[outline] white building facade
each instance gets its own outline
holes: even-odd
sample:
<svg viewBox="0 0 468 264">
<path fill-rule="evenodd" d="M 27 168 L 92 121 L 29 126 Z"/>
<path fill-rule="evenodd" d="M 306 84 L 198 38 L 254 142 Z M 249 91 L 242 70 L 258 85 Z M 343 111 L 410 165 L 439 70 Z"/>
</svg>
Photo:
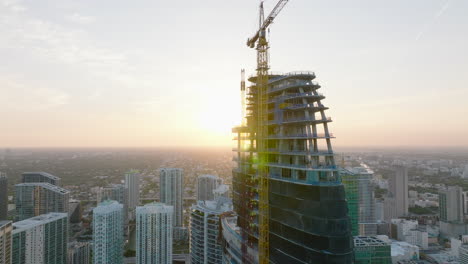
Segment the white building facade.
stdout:
<svg viewBox="0 0 468 264">
<path fill-rule="evenodd" d="M 136 208 L 136 264 L 172 264 L 173 222 L 173 207 L 171 206 L 160 203 L 153 203 L 143 206 Z"/>
<path fill-rule="evenodd" d="M 32 263 L 37 264 L 60 263 L 66 263 L 67 259 L 68 224 L 68 217 L 67 213 L 49 213 L 13 223 L 13 228 L 12 259 L 12 263 Z"/>
<path fill-rule="evenodd" d="M 215 201 L 197 201 L 197 204 L 193 205 L 191 209 L 190 226 L 190 256 L 192 264 L 215 264 L 222 263 L 223 253 L 223 248 L 219 241 L 220 223 L 220 215 L 225 212 L 232 210 L 232 202 L 226 198 L 222 197 Z"/>
</svg>

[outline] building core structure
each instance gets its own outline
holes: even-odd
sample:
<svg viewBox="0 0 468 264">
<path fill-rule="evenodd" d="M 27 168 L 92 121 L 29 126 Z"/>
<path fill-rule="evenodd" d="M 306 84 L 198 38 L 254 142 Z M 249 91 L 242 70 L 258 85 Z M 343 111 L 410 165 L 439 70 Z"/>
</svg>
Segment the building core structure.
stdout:
<svg viewBox="0 0 468 264">
<path fill-rule="evenodd" d="M 233 128 L 237 145 L 234 150 L 237 166 L 233 171 L 233 202 L 237 217 L 237 223 L 242 238 L 241 249 L 243 263 L 257 263 L 260 231 L 260 201 L 259 196 L 260 180 L 264 180 L 260 173 L 266 173 L 267 177 L 268 237 L 269 263 L 353 263 L 353 245 L 350 222 L 344 188 L 340 179 L 339 168 L 336 166 L 331 141 L 333 137 L 329 130 L 328 125 L 332 120 L 324 114 L 328 108 L 321 103 L 325 96 L 317 91 L 321 86 L 314 81 L 316 75 L 312 72 L 293 72 L 284 74 L 269 73 L 268 82 L 263 100 L 259 100 L 258 77 L 254 76 L 249 78 L 250 84 L 246 97 L 246 110 L 245 125 Z M 261 151 L 257 151 L 261 143 Z"/>
</svg>

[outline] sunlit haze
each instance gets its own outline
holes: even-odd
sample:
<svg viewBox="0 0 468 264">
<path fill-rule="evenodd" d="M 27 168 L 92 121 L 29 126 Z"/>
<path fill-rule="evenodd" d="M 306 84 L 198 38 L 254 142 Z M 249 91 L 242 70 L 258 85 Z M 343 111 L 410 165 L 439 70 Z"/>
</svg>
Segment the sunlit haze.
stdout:
<svg viewBox="0 0 468 264">
<path fill-rule="evenodd" d="M 232 139 L 231 128 L 240 122 L 240 69 L 245 68 L 248 76 L 255 72 L 256 52 L 245 45 L 246 39 L 256 31 L 258 1 L 247 0 L 231 1 L 143 1 L 0 0 L 0 147 L 142 147 L 165 146 L 230 146 Z M 326 97 L 323 103 L 331 109 L 327 113 L 334 119 L 330 127 L 336 138 L 334 146 L 445 146 L 468 147 L 468 33 L 468 1 L 459 0 L 329 1 L 293 0 L 285 8 L 270 31 L 270 54 L 272 70 L 284 72 L 303 70 L 314 71 Z M 266 10 L 270 11 L 275 1 L 266 1 Z"/>
</svg>

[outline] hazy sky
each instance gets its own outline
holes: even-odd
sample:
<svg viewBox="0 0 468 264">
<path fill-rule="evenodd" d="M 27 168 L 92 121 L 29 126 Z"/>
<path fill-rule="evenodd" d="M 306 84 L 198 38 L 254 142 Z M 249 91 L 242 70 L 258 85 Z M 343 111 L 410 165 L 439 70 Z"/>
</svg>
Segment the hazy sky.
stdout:
<svg viewBox="0 0 468 264">
<path fill-rule="evenodd" d="M 251 75 L 255 67 L 255 51 L 245 46 L 245 41 L 256 29 L 259 2 L 255 0 L 160 1 L 156 0 L 123 1 L 113 0 L 0 0 L 0 147 L 91 146 L 156 146 L 231 145 L 230 128 L 240 120 L 239 82 L 241 67 Z M 271 28 L 271 64 L 274 71 L 314 70 L 326 99 L 322 102 L 331 108 L 327 114 L 333 118 L 331 129 L 337 138 L 333 143 L 338 146 L 468 146 L 468 0 L 329 0 L 325 1 L 291 0 Z M 268 0 L 265 6 L 269 12 L 277 0 Z"/>
</svg>

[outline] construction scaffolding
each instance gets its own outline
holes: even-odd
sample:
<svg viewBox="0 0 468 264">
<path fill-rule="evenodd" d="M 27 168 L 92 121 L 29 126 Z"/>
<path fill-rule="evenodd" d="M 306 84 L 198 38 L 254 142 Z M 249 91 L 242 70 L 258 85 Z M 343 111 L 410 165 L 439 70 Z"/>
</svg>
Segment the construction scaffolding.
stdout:
<svg viewBox="0 0 468 264">
<path fill-rule="evenodd" d="M 283 74 L 268 72 L 268 84 L 265 93 L 266 117 L 262 123 L 258 123 L 259 99 L 258 75 L 252 76 L 248 79 L 252 85 L 247 87 L 246 106 L 246 125 L 234 128 L 236 144 L 234 160 L 239 164 L 233 171 L 233 192 L 234 208 L 238 215 L 238 225 L 241 229 L 243 263 L 259 263 L 260 250 L 261 210 L 262 190 L 260 165 L 264 163 L 267 177 L 267 191 L 268 225 L 269 263 L 352 263 L 352 248 L 351 225 L 348 213 L 344 188 L 340 180 L 339 169 L 335 164 L 331 141 L 333 136 L 328 129 L 328 124 L 332 120 L 325 115 L 326 108 L 320 101 L 326 97 L 316 91 L 321 87 L 314 80 L 316 75 L 311 72 L 295 72 Z M 260 128 L 266 133 L 264 145 L 260 151 L 257 134 Z"/>
</svg>

